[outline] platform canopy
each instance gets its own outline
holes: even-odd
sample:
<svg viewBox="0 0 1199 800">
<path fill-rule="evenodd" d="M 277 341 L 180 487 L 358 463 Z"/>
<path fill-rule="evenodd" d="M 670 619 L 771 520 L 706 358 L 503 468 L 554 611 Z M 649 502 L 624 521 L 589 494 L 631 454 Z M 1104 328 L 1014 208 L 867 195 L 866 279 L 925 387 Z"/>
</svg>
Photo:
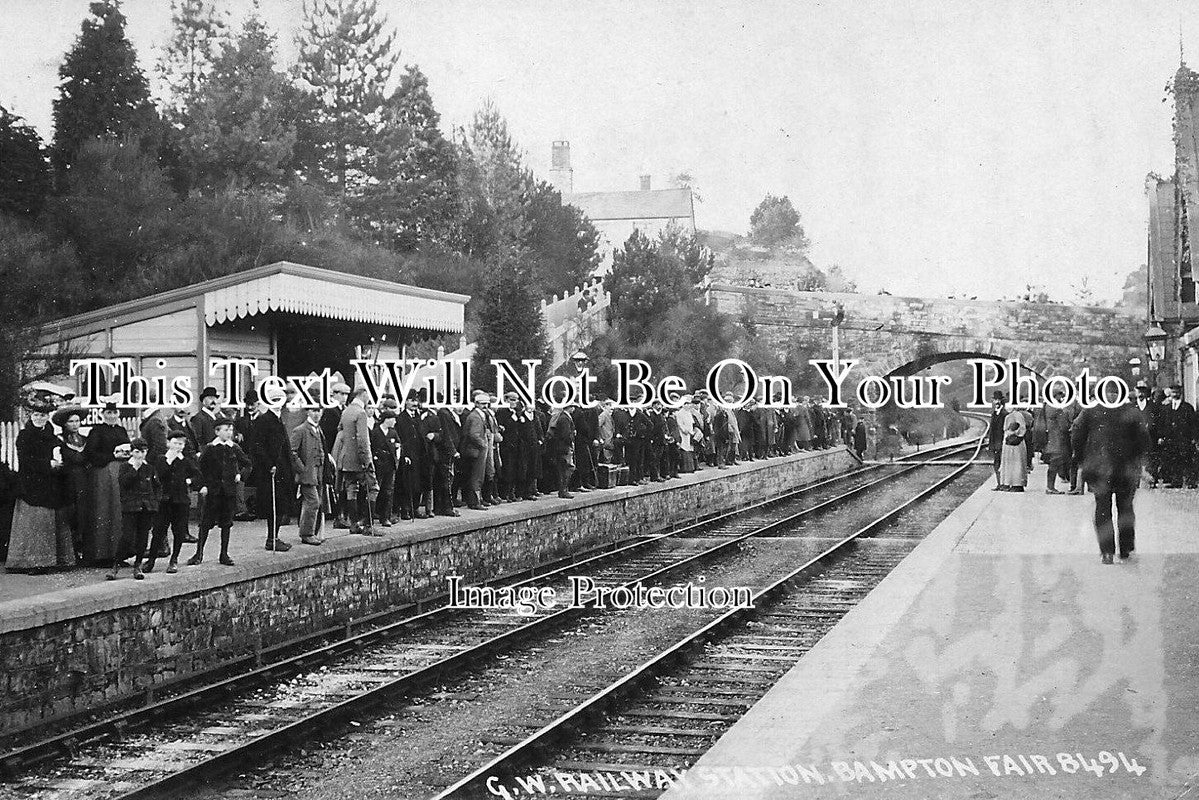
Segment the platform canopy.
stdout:
<svg viewBox="0 0 1199 800">
<path fill-rule="evenodd" d="M 273 311 L 289 312 L 333 319 L 444 332 L 461 332 L 463 327 L 463 298 L 457 295 L 348 274 L 334 273 L 288 262 L 270 265 L 279 269 L 257 277 L 249 277 L 250 273 L 241 273 L 246 278 L 230 285 L 213 288 L 205 294 L 204 310 L 206 322 L 211 325 Z"/>
<path fill-rule="evenodd" d="M 209 327 L 271 312 L 293 313 L 342 321 L 438 332 L 461 333 L 464 325 L 464 307 L 470 296 L 434 290 L 289 262 L 277 262 L 48 323 L 42 328 L 42 344 L 137 324 L 189 309 L 200 311 L 204 323 Z"/>
</svg>

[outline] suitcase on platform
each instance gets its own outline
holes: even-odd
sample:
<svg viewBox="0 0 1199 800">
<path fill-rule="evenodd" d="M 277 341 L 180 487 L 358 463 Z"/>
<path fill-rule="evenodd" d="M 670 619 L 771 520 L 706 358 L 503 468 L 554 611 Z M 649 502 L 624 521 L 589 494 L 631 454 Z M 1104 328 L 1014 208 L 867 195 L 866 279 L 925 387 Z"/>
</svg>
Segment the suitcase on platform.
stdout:
<svg viewBox="0 0 1199 800">
<path fill-rule="evenodd" d="M 629 466 L 619 466 L 617 470 L 617 479 L 616 486 L 626 486 L 630 484 L 629 475 Z"/>
<path fill-rule="evenodd" d="M 601 463 L 596 465 L 596 470 L 597 484 L 599 488 L 604 489 L 614 488 L 617 484 L 618 477 L 620 466 L 615 464 L 609 464 Z"/>
</svg>

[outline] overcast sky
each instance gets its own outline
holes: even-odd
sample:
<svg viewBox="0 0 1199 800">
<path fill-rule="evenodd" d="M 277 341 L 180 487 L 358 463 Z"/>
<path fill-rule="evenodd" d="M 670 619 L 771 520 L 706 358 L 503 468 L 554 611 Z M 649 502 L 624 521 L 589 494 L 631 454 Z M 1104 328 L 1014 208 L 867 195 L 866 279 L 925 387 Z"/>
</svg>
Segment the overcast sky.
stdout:
<svg viewBox="0 0 1199 800">
<path fill-rule="evenodd" d="M 696 207 L 700 228 L 745 232 L 754 205 L 767 193 L 787 194 L 800 212 L 818 265 L 840 264 L 867 290 L 885 288 L 896 294 L 1006 296 L 1036 283 L 1061 300 L 1087 275 L 1100 298 L 1117 298 L 1126 273 L 1145 261 L 1146 173 L 1172 171 L 1170 108 L 1162 89 L 1177 67 L 1179 16 L 1199 63 L 1199 0 L 1087 0 L 1083 2 L 950 0 L 729 2 L 477 0 L 379 0 L 398 36 L 402 60 L 424 69 L 445 127 L 464 123 L 485 98 L 494 97 L 534 169 L 545 175 L 553 139 L 571 141 L 576 190 L 635 189 L 638 174 L 651 174 L 657 187 L 682 170 L 693 172 L 704 201 Z M 0 103 L 31 121 L 48 141 L 58 65 L 77 34 L 88 0 L 1 0 L 0 5 Z M 130 35 L 148 72 L 169 30 L 167 0 L 125 0 Z M 261 0 L 262 13 L 279 32 L 286 58 L 300 14 L 301 0 Z M 217 0 L 240 18 L 250 3 Z"/>
</svg>

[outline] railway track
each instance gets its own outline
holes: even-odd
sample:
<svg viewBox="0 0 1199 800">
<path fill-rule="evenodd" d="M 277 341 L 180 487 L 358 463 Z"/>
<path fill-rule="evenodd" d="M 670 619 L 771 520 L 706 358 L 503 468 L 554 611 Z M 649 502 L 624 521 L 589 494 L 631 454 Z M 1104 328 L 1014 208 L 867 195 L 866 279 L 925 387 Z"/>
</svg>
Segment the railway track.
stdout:
<svg viewBox="0 0 1199 800">
<path fill-rule="evenodd" d="M 283 660 L 139 710 L 27 746 L 0 757 L 11 781 L 0 786 L 0 797 L 43 798 L 163 796 L 171 790 L 262 757 L 270 751 L 334 725 L 375 701 L 407 692 L 479 663 L 479 659 L 562 626 L 586 613 L 586 609 L 538 609 L 529 615 L 495 610 L 466 611 L 443 606 L 337 642 L 322 645 Z M 925 452 L 913 463 L 873 466 L 807 486 L 789 495 L 658 535 L 639 537 L 615 549 L 516 583 L 512 586 L 548 586 L 560 600 L 567 575 L 587 570 L 599 586 L 659 581 L 732 550 L 750 536 L 765 536 L 833 511 L 866 492 L 875 492 L 921 467 L 922 462 L 962 448 L 946 448 Z"/>
<path fill-rule="evenodd" d="M 733 609 L 578 703 L 523 738 L 492 740 L 509 748 L 438 794 L 435 800 L 495 796 L 500 786 L 520 794 L 575 792 L 592 797 L 657 797 L 691 766 L 818 641 L 910 552 L 929 530 L 978 485 L 966 482 L 957 492 L 946 490 L 972 467 L 968 461 L 928 487 L 849 534 L 807 562 L 754 594 L 753 607 Z"/>
</svg>

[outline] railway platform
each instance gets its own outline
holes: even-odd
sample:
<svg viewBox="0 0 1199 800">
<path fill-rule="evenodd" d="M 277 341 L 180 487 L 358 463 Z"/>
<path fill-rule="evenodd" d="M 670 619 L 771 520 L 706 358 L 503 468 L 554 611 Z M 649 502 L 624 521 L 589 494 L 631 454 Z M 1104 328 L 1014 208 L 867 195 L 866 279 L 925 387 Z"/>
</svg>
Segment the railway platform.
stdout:
<svg viewBox="0 0 1199 800">
<path fill-rule="evenodd" d="M 990 480 L 960 506 L 722 737 L 664 797 L 673 800 L 740 798 L 1181 798 L 1199 794 L 1199 583 L 1199 537 L 1196 532 L 1199 493 L 1183 490 L 1141 490 L 1137 495 L 1137 551 L 1129 561 L 1102 565 L 1091 523 L 1092 496 L 1048 496 L 1038 487 L 1039 469 L 1024 494 L 993 492 Z"/>
<path fill-rule="evenodd" d="M 102 568 L 44 575 L 0 574 L 0 733 L 8 734 L 118 703 L 146 703 L 163 691 L 174 691 L 199 675 L 266 664 L 303 641 L 351 636 L 445 594 L 451 574 L 468 584 L 490 582 L 606 547 L 640 534 L 656 532 L 789 493 L 799 486 L 859 467 L 859 462 L 845 447 L 747 462 L 726 470 L 706 469 L 663 482 L 501 505 L 482 513 L 463 509 L 462 516 L 402 522 L 377 538 L 329 530 L 323 546 L 296 544 L 294 526 L 282 529 L 294 547 L 287 553 L 266 552 L 264 523 L 242 523 L 233 530 L 231 555 L 237 566 L 220 566 L 211 541 L 205 563 L 166 575 L 163 559 L 146 580 L 134 581 L 128 569 L 118 581 L 104 581 Z"/>
</svg>

